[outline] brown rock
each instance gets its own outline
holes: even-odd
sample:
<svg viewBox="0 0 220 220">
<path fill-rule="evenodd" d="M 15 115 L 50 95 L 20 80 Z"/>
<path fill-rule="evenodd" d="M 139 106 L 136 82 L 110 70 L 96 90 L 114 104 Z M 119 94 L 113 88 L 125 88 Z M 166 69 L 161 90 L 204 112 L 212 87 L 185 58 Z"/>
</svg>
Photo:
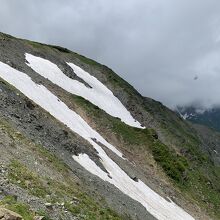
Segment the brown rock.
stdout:
<svg viewBox="0 0 220 220">
<path fill-rule="evenodd" d="M 23 220 L 22 216 L 21 216 L 18 214 L 14 212 L 3 207 L 0 207 L 0 219 L 3 220 Z"/>
</svg>

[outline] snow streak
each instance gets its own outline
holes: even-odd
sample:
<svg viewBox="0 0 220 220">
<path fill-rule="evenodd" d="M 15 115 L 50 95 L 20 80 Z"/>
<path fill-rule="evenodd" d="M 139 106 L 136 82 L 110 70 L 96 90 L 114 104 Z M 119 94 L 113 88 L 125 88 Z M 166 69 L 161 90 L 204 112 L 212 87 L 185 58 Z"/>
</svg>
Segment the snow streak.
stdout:
<svg viewBox="0 0 220 220">
<path fill-rule="evenodd" d="M 131 126 L 142 128 L 139 122 L 138 122 L 132 117 L 130 113 L 119 100 L 119 99 L 114 96 L 111 90 L 110 90 L 103 84 L 97 79 L 93 76 L 79 67 L 72 63 L 67 63 L 74 71 L 78 77 L 82 79 L 92 87 L 90 88 L 86 87 L 84 84 L 76 80 L 72 79 L 67 76 L 53 63 L 45 59 L 31 55 L 32 54 L 26 54 L 26 60 L 28 61 L 27 65 L 31 67 L 37 73 L 46 78 L 47 78 L 55 84 L 67 91 L 73 94 L 80 96 L 84 98 L 105 111 L 112 116 L 120 118 L 122 121 Z"/>
<path fill-rule="evenodd" d="M 91 173 L 112 184 L 124 193 L 133 199 L 141 203 L 145 207 L 147 211 L 160 220 L 194 220 L 189 214 L 172 202 L 169 202 L 156 193 L 141 181 L 136 182 L 129 177 L 105 152 L 94 140 L 94 138 L 110 149 L 119 156 L 123 157 L 120 152 L 87 124 L 77 113 L 68 108 L 68 106 L 60 100 L 45 87 L 43 85 L 39 85 L 32 81 L 32 79 L 24 73 L 14 69 L 8 65 L 0 62 L 0 77 L 2 78 L 22 92 L 25 95 L 48 112 L 58 120 L 65 124 L 73 131 L 90 142 L 97 151 L 103 165 L 109 173 L 110 177 L 103 171 L 85 154 L 81 154 L 77 156 L 73 156 L 73 159 L 79 163 L 83 167 Z M 47 64 L 40 67 L 45 73 L 49 71 L 43 69 L 48 67 Z"/>
</svg>

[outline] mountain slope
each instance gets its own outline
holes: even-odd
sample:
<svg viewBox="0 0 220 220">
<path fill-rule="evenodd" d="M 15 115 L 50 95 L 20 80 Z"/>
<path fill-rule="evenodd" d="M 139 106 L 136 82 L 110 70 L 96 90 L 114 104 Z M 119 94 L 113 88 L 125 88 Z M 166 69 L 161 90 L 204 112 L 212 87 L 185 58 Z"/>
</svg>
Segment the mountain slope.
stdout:
<svg viewBox="0 0 220 220">
<path fill-rule="evenodd" d="M 61 47 L 45 45 L 0 34 L 0 100 L 1 104 L 0 111 L 1 121 L 11 129 L 2 131 L 8 135 L 2 139 L 1 145 L 4 153 L 0 158 L 7 171 L 3 176 L 9 183 L 2 184 L 2 188 L 5 193 L 2 197 L 4 203 L 15 210 L 16 202 L 31 205 L 28 209 L 38 211 L 43 209 L 45 215 L 52 219 L 158 219 L 193 219 L 192 216 L 198 219 L 208 219 L 207 214 L 217 219 L 219 215 L 220 196 L 218 183 L 220 179 L 219 164 L 214 162 L 214 157 L 208 153 L 208 147 L 204 148 L 206 142 L 201 138 L 200 131 L 161 104 L 148 98 L 144 98 L 132 87 L 108 68 L 93 61 Z M 17 188 L 26 194 L 25 198 L 10 188 Z M 40 202 L 32 203 L 28 202 L 33 195 Z M 12 202 L 7 200 L 8 194 L 18 199 Z M 46 153 L 38 158 L 38 151 Z M 61 190 L 65 187 L 61 184 L 65 184 L 67 195 Z M 45 181 L 49 186 L 49 192 L 45 188 Z M 17 147 L 5 145 L 12 142 Z M 48 208 L 47 199 L 51 203 Z M 61 167 L 57 172 L 56 166 Z M 47 159 L 52 164 L 47 164 Z M 34 147 L 29 150 L 30 145 Z M 171 198 L 175 203 L 170 202 Z M 30 215 L 34 215 L 32 210 Z"/>
</svg>

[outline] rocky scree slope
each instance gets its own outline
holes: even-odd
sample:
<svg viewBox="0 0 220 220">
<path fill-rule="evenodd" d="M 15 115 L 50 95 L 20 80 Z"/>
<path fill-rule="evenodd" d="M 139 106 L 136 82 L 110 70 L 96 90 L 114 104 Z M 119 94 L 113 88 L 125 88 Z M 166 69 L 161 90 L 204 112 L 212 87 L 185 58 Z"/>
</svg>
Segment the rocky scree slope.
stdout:
<svg viewBox="0 0 220 220">
<path fill-rule="evenodd" d="M 149 98 L 144 98 L 132 87 L 108 68 L 87 58 L 63 48 L 14 38 L 4 34 L 0 34 L 0 57 L 1 65 L 0 96 L 1 160 L 1 204 L 22 215 L 24 219 L 32 219 L 37 215 L 42 215 L 49 219 L 170 219 L 166 214 L 169 209 L 169 216 L 176 207 L 179 212 L 179 219 L 192 216 L 197 219 L 219 219 L 220 191 L 219 185 L 220 173 L 218 160 L 210 152 L 211 147 L 209 137 L 204 140 L 201 130 L 196 128 L 159 103 Z M 125 111 L 126 119 L 121 115 L 115 115 L 99 100 L 92 100 L 84 94 L 77 94 L 74 85 L 64 89 L 55 79 L 62 73 L 66 75 L 67 84 L 71 80 L 79 82 L 84 91 L 103 88 L 99 83 L 106 86 L 113 93 L 108 95 L 114 103 Z M 145 204 L 145 199 L 128 194 L 126 187 L 140 188 L 143 182 L 143 196 L 146 189 L 145 184 L 158 193 L 152 197 L 152 205 L 154 198 L 160 199 L 156 203 L 163 197 L 161 208 L 155 214 L 155 207 L 151 207 L 149 203 Z M 67 110 L 60 114 L 59 121 L 54 117 L 65 104 L 65 109 L 75 112 L 75 126 L 65 121 Z M 31 78 L 25 77 L 20 79 L 34 84 L 29 88 L 30 94 L 25 90 L 25 85 L 17 84 L 18 79 L 8 77 L 13 74 L 23 73 Z M 40 98 L 35 94 L 36 91 L 43 92 L 55 101 L 40 104 L 44 97 Z M 120 175 L 125 182 L 115 180 L 117 176 L 110 168 L 120 168 Z M 55 102 L 57 108 L 50 108 Z M 115 96 L 121 104 L 115 101 Z M 71 67 L 69 63 L 77 65 Z M 78 67 L 85 71 L 79 71 Z M 177 218 L 173 213 L 173 219 Z M 177 206 L 183 207 L 184 211 Z M 56 77 L 52 78 L 54 72 Z"/>
</svg>

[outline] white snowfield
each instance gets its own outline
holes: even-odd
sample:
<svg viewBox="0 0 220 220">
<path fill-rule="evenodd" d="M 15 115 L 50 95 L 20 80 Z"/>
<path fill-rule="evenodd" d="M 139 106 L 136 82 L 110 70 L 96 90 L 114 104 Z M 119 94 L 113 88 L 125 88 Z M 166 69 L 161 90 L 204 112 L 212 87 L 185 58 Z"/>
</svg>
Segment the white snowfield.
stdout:
<svg viewBox="0 0 220 220">
<path fill-rule="evenodd" d="M 53 116 L 66 125 L 72 130 L 87 140 L 94 138 L 101 143 L 107 147 L 115 153 L 122 158 L 122 153 L 109 143 L 99 134 L 94 130 L 76 113 L 68 108 L 67 105 L 60 101 L 59 98 L 52 94 L 48 89 L 41 85 L 39 85 L 32 81 L 30 77 L 25 74 L 14 69 L 7 65 L 0 62 L 0 76 L 5 80 L 14 86 L 30 99 L 47 111 Z"/>
<path fill-rule="evenodd" d="M 1 62 L 0 63 L 0 77 L 18 89 L 25 95 L 48 112 L 58 120 L 66 125 L 74 132 L 75 132 L 90 142 L 97 151 L 101 161 L 111 177 L 111 178 L 103 171 L 85 154 L 81 154 L 78 156 L 73 156 L 73 159 L 79 163 L 80 165 L 93 174 L 106 181 L 112 184 L 124 193 L 133 199 L 141 203 L 146 209 L 150 213 L 159 220 L 190 220 L 195 219 L 182 209 L 172 202 L 169 202 L 156 193 L 141 181 L 135 182 L 113 161 L 97 143 L 92 140 L 95 138 L 118 155 L 122 156 L 120 152 L 115 147 L 110 144 L 95 131 L 76 113 L 67 107 L 67 105 L 60 100 L 45 87 L 43 85 L 39 85 L 32 81 L 30 77 L 23 73 Z"/>
<path fill-rule="evenodd" d="M 141 203 L 146 209 L 149 213 L 159 220 L 193 220 L 194 218 L 170 200 L 169 202 L 155 192 L 140 180 L 137 182 L 131 179 L 113 160 L 111 160 L 101 148 L 99 145 L 95 147 L 99 154 L 100 158 L 102 159 L 101 161 L 111 177 L 111 178 L 101 169 L 97 166 L 95 162 L 91 160 L 87 154 L 81 154 L 78 156 L 73 156 L 74 160 L 80 164 L 87 170 L 93 174 L 110 183 L 115 186 L 125 194 L 137 201 Z"/>
<path fill-rule="evenodd" d="M 94 77 L 90 75 L 90 74 L 79 67 L 72 63 L 66 63 L 71 67 L 78 77 L 82 79 L 93 88 L 88 88 L 82 83 L 76 80 L 74 80 L 65 75 L 55 64 L 45 59 L 31 55 L 31 54 L 26 53 L 26 60 L 28 61 L 27 65 L 31 67 L 35 72 L 48 79 L 58 86 L 71 93 L 82 97 L 89 101 L 103 110 L 112 116 L 120 118 L 123 122 L 129 125 L 134 127 L 143 128 L 138 121 L 133 118 L 130 113 L 119 100 L 119 99 L 114 96 L 111 90 L 110 91 L 107 87 Z"/>
</svg>

